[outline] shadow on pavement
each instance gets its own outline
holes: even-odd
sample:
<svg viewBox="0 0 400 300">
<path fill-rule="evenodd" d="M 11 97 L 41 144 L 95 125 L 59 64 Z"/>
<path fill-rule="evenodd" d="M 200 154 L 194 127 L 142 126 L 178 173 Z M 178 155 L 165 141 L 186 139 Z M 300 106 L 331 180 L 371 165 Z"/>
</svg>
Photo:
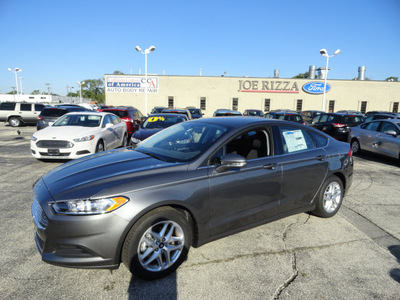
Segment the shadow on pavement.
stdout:
<svg viewBox="0 0 400 300">
<path fill-rule="evenodd" d="M 356 157 L 370 161 L 381 163 L 393 166 L 400 166 L 399 160 L 397 160 L 393 158 L 388 157 L 379 155 L 378 154 L 374 154 L 363 152 L 361 153 L 356 155 Z"/>
<path fill-rule="evenodd" d="M 145 281 L 132 276 L 128 290 L 129 300 L 150 299 L 177 299 L 177 287 L 176 272 L 173 273 L 166 277 L 153 281 Z"/>
</svg>

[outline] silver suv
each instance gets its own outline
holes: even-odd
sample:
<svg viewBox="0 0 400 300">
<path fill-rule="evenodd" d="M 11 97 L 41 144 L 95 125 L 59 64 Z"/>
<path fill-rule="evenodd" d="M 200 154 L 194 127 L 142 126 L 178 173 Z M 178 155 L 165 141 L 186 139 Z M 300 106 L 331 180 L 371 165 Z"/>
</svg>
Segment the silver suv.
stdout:
<svg viewBox="0 0 400 300">
<path fill-rule="evenodd" d="M 38 116 L 45 106 L 44 104 L 40 103 L 18 102 L 2 102 L 0 105 L 0 122 L 7 122 L 13 127 L 18 127 L 24 124 L 36 124 L 38 120 Z"/>
</svg>

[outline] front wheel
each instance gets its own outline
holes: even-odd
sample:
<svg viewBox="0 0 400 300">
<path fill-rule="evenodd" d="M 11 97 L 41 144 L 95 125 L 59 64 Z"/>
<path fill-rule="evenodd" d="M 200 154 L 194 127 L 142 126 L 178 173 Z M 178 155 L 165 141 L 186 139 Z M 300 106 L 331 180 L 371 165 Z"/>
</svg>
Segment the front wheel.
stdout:
<svg viewBox="0 0 400 300">
<path fill-rule="evenodd" d="M 122 255 L 122 261 L 130 270 L 133 274 L 142 279 L 147 280 L 152 280 L 164 277 L 175 271 L 185 259 L 191 245 L 192 239 L 192 229 L 190 221 L 184 213 L 170 207 L 162 207 L 149 212 L 139 219 L 129 232 L 123 246 Z"/>
<path fill-rule="evenodd" d="M 332 176 L 327 179 L 323 185 L 318 197 L 315 210 L 311 212 L 319 217 L 328 218 L 334 216 L 338 211 L 342 203 L 343 198 L 344 194 L 344 190 L 342 181 L 336 176 Z"/>
<path fill-rule="evenodd" d="M 96 146 L 95 152 L 97 153 L 100 152 L 104 151 L 104 143 L 101 141 L 99 141 Z"/>
</svg>

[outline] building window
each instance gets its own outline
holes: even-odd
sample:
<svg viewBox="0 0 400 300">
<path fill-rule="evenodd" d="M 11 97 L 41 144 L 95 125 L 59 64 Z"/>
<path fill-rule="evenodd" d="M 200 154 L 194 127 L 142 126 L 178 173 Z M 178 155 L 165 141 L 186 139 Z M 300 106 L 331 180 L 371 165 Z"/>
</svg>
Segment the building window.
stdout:
<svg viewBox="0 0 400 300">
<path fill-rule="evenodd" d="M 270 99 L 264 99 L 264 112 L 269 112 L 270 110 Z"/>
<path fill-rule="evenodd" d="M 296 110 L 297 112 L 302 111 L 302 107 L 303 101 L 302 99 L 298 99 L 297 102 L 296 106 Z"/>
<path fill-rule="evenodd" d="M 329 112 L 334 112 L 335 106 L 335 100 L 329 100 Z"/>
<path fill-rule="evenodd" d="M 393 106 L 392 112 L 396 113 L 400 112 L 398 110 L 399 106 L 399 102 L 395 102 L 394 101 Z"/>
<path fill-rule="evenodd" d="M 46 99 L 46 97 L 39 97 L 42 99 Z"/>
<path fill-rule="evenodd" d="M 361 106 L 360 110 L 362 114 L 365 114 L 366 113 L 367 105 L 367 101 L 361 101 Z"/>
<path fill-rule="evenodd" d="M 32 96 L 30 96 L 29 99 L 34 99 L 34 97 Z"/>
<path fill-rule="evenodd" d="M 237 111 L 238 109 L 238 98 L 233 98 L 232 101 L 232 110 L 233 110 Z"/>
<path fill-rule="evenodd" d="M 200 109 L 202 110 L 206 110 L 206 97 L 201 97 L 200 100 Z"/>
<path fill-rule="evenodd" d="M 169 96 L 168 99 L 168 108 L 173 108 L 174 106 L 174 97 L 173 96 Z"/>
</svg>

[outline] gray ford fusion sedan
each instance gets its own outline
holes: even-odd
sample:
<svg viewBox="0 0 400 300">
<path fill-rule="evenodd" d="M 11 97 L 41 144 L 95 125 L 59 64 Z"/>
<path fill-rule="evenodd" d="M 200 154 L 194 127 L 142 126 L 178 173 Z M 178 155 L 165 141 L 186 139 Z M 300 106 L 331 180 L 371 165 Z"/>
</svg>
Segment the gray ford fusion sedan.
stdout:
<svg viewBox="0 0 400 300">
<path fill-rule="evenodd" d="M 35 240 L 43 261 L 60 266 L 87 268 L 117 268 L 122 261 L 137 277 L 149 280 L 160 278 L 174 271 L 183 262 L 191 246 L 198 247 L 213 240 L 300 212 L 310 212 L 321 217 L 330 217 L 336 214 L 352 182 L 353 168 L 352 152 L 349 145 L 338 141 L 321 132 L 303 125 L 285 121 L 242 117 L 223 117 L 195 120 L 174 125 L 141 142 L 135 149 L 127 148 L 99 153 L 60 165 L 38 180 L 34 187 L 32 214 L 36 227 Z"/>
</svg>

